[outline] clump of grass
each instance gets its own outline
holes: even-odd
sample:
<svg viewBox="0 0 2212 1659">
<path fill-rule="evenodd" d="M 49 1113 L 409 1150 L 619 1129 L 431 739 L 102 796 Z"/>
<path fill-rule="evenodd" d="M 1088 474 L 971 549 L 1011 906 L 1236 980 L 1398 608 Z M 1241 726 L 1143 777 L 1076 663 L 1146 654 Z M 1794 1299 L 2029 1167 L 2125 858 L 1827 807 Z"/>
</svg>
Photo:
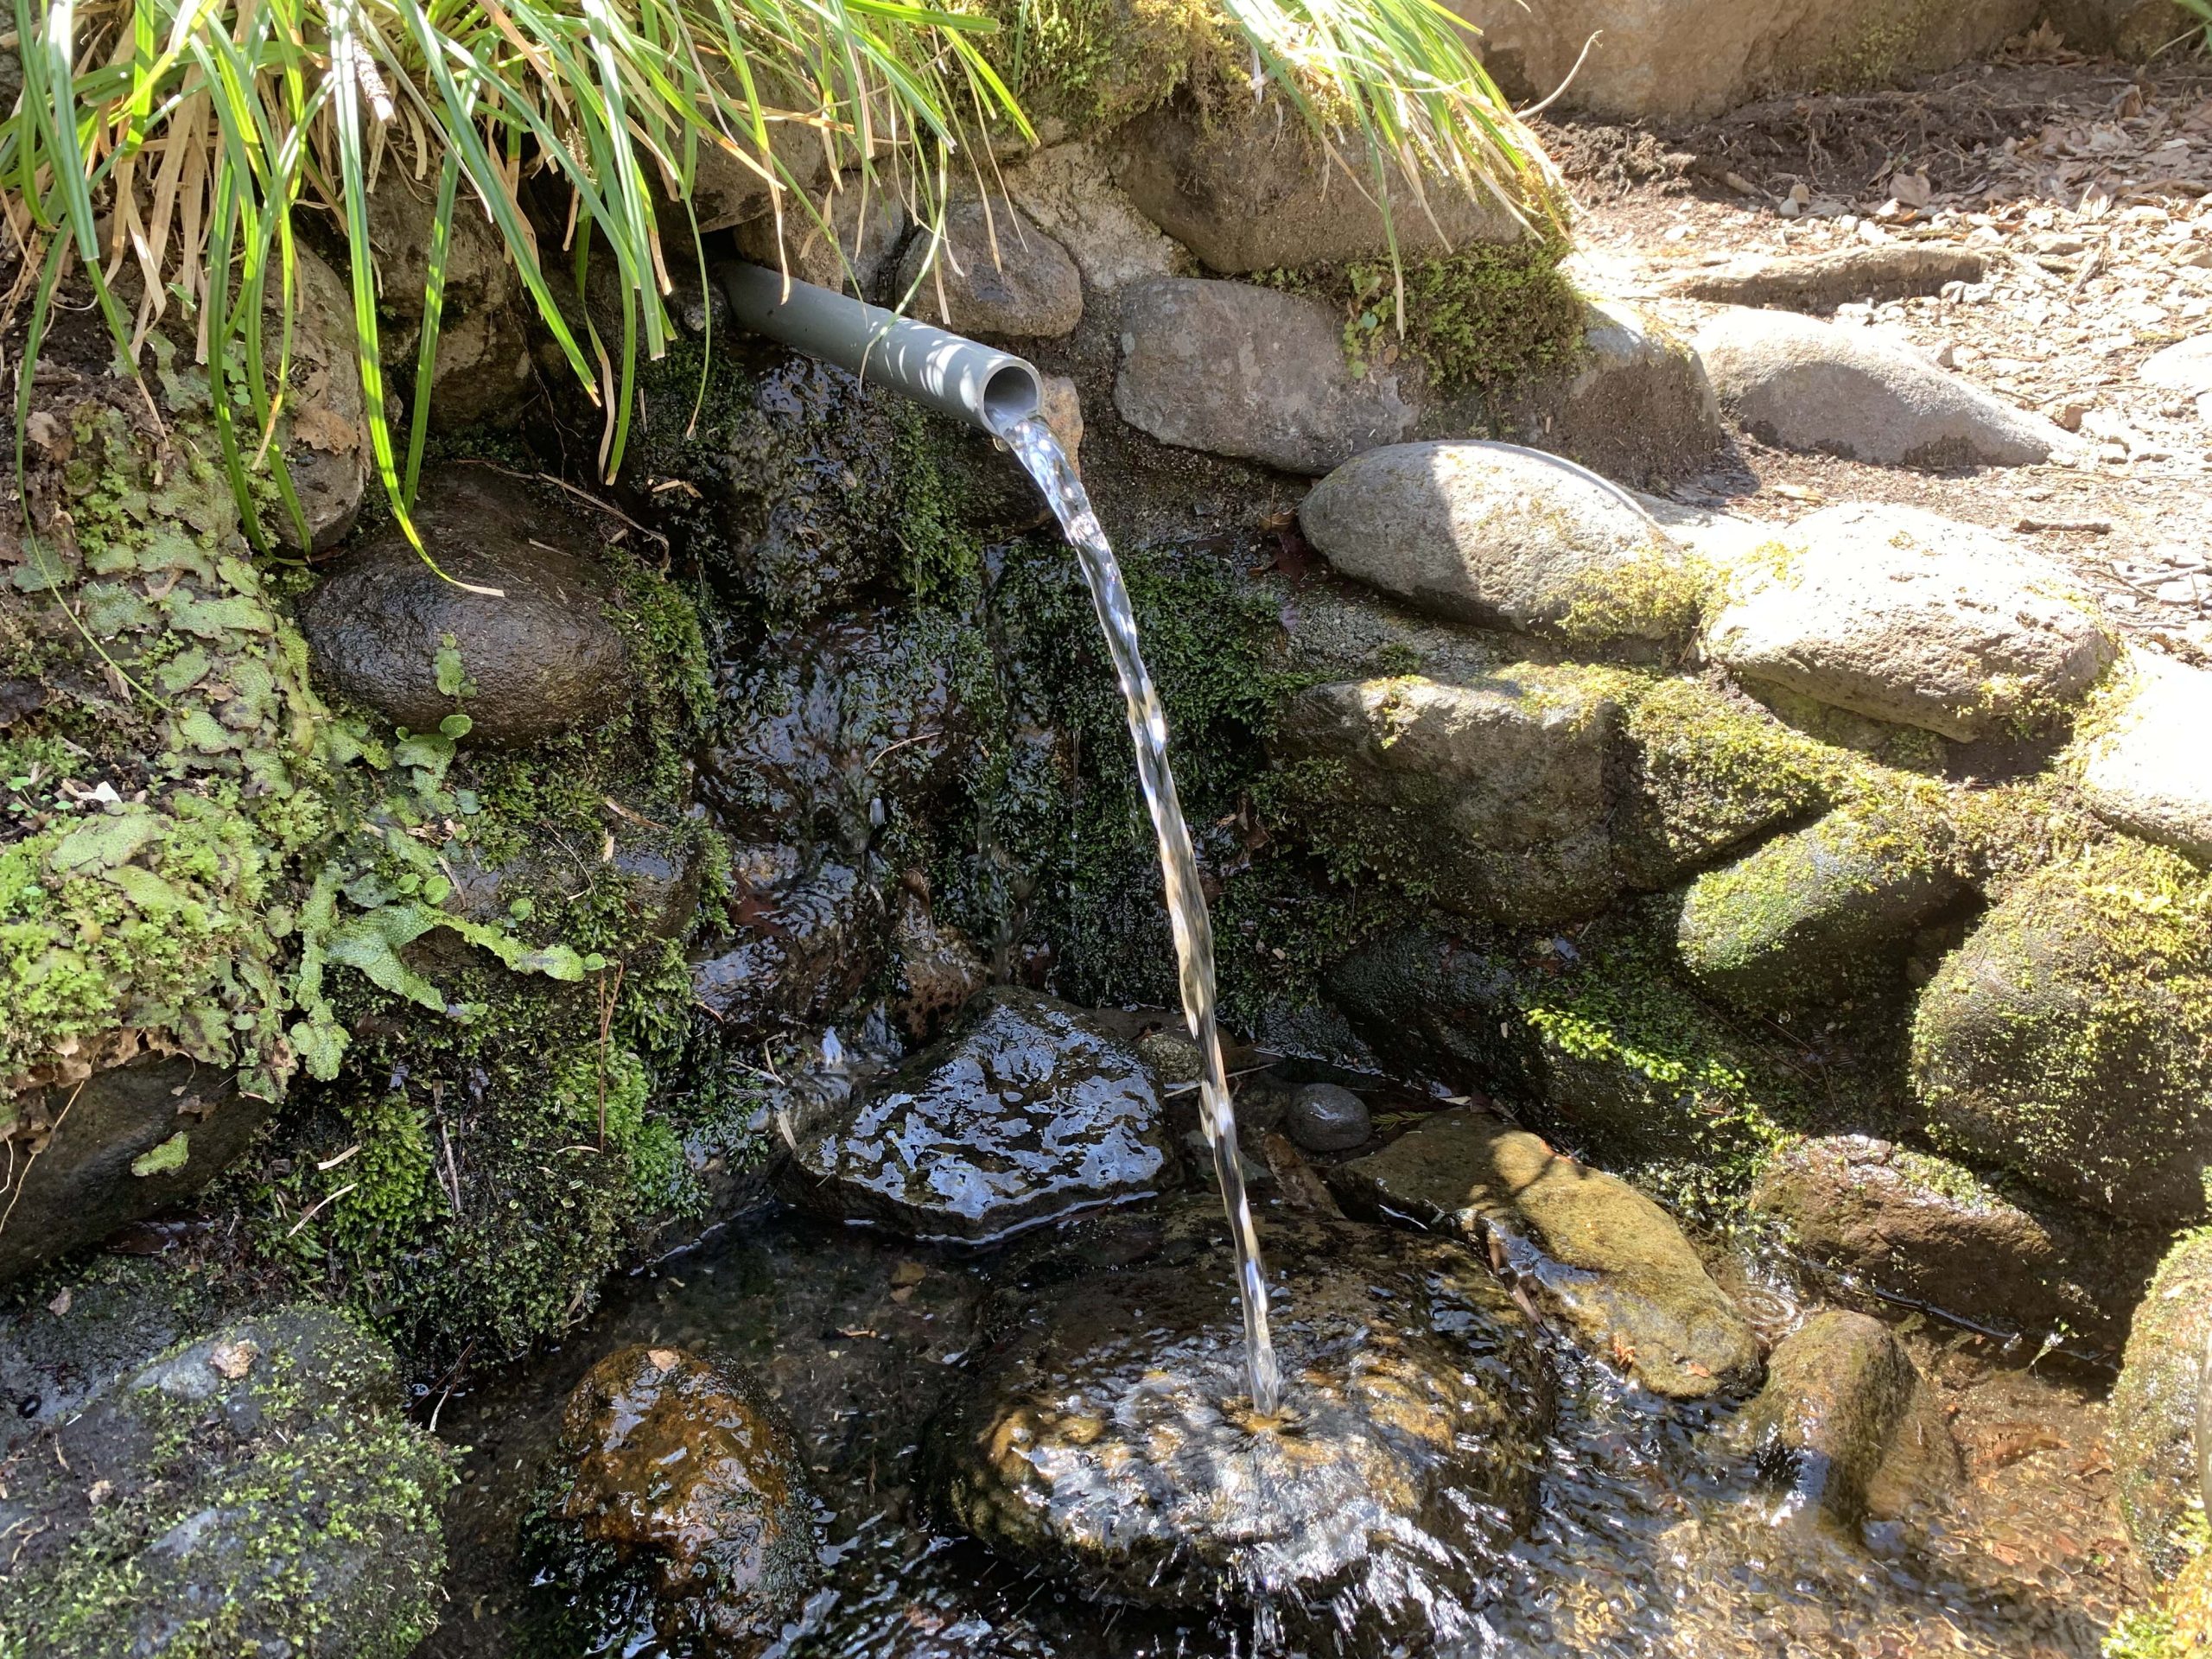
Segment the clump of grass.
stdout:
<svg viewBox="0 0 2212 1659">
<path fill-rule="evenodd" d="M 409 513 L 423 447 L 448 247 L 456 214 L 480 213 L 494 226 L 560 355 L 605 411 L 600 467 L 609 477 L 622 462 L 639 361 L 667 348 L 674 268 L 704 264 L 689 205 L 707 157 L 756 174 L 774 207 L 817 217 L 786 157 L 817 143 L 830 173 L 855 168 L 935 218 L 956 176 L 987 177 L 991 138 L 1034 139 L 995 54 L 1027 37 L 1051 0 L 16 0 L 24 92 L 0 130 L 0 204 L 23 257 L 9 308 L 29 303 L 22 359 L 36 361 L 58 287 L 76 270 L 89 283 L 127 375 L 154 324 L 174 306 L 194 318 L 225 467 L 257 547 L 270 544 L 252 478 L 265 475 L 297 541 L 307 524 L 276 442 L 289 367 L 302 213 L 323 213 L 346 245 L 371 453 L 397 522 L 420 549 Z M 1550 213 L 1551 172 L 1472 55 L 1471 31 L 1433 0 L 1182 0 L 1262 89 L 1288 98 L 1315 126 L 1363 139 L 1382 194 L 1394 166 L 1495 194 L 1519 211 Z M 379 169 L 397 165 L 437 183 L 410 431 L 397 434 L 379 345 L 367 199 Z M 613 265 L 621 311 L 609 334 L 565 318 L 548 279 L 556 257 L 581 272 L 595 249 Z M 34 376 L 22 372 L 16 413 L 19 474 Z"/>
</svg>

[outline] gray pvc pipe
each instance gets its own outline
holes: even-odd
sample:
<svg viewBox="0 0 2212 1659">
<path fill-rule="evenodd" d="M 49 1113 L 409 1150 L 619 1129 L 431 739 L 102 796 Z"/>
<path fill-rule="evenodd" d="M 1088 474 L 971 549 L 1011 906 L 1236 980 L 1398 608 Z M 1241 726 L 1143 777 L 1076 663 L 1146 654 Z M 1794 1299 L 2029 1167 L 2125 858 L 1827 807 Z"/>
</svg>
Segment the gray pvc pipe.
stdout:
<svg viewBox="0 0 2212 1659">
<path fill-rule="evenodd" d="M 715 266 L 714 273 L 738 325 L 838 365 L 866 379 L 884 382 L 933 409 L 992 433 L 1040 410 L 1043 391 L 1038 371 L 1028 361 L 946 331 L 754 264 L 730 262 Z"/>
</svg>

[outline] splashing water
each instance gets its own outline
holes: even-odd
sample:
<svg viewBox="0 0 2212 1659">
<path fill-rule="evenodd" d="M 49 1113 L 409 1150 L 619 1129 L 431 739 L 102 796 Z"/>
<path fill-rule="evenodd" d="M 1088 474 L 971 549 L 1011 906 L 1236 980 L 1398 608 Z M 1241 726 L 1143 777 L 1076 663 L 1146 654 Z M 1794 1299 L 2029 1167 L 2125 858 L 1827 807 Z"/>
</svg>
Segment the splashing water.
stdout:
<svg viewBox="0 0 2212 1659">
<path fill-rule="evenodd" d="M 1165 714 L 1141 654 L 1135 619 L 1118 563 L 1077 475 L 1043 417 L 1033 415 L 994 428 L 1046 497 L 1078 556 L 1123 696 L 1141 784 L 1155 830 L 1179 964 L 1182 1006 L 1201 1057 L 1201 1117 L 1235 1242 L 1250 1396 L 1256 1414 L 1271 1417 L 1281 1408 L 1281 1378 L 1269 1333 L 1267 1290 L 1236 1144 L 1234 1114 L 1217 1030 L 1215 970 L 1210 918 L 1199 885 L 1195 854 L 1168 762 Z"/>
</svg>

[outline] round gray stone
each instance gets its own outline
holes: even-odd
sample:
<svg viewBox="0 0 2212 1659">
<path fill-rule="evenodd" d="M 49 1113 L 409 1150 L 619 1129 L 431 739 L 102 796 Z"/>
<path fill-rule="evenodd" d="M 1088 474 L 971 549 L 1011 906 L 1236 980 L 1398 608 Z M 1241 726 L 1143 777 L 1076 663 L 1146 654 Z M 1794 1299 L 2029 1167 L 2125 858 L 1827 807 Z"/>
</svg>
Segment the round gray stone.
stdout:
<svg viewBox="0 0 2212 1659">
<path fill-rule="evenodd" d="M 1373 1126 L 1368 1108 L 1357 1095 L 1340 1085 L 1324 1082 L 1305 1084 L 1294 1093 L 1286 1116 L 1286 1128 L 1291 1138 L 1305 1150 L 1318 1152 L 1344 1151 L 1362 1145 L 1370 1138 Z"/>
</svg>

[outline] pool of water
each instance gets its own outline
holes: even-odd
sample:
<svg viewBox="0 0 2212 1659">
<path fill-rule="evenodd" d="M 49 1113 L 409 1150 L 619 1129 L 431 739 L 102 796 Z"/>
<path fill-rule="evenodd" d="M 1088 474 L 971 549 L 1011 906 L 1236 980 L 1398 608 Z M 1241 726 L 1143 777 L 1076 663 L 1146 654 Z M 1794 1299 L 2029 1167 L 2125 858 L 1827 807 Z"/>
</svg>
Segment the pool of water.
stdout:
<svg viewBox="0 0 2212 1659">
<path fill-rule="evenodd" d="M 890 1659 L 1245 1656 L 1263 1653 L 1727 1656 L 1971 1655 L 2088 1659 L 2140 1582 L 2114 1508 L 2093 1378 L 2053 1374 L 1983 1335 L 1905 1317 L 1901 1337 L 1937 1394 L 1965 1458 L 1966 1484 L 1940 1514 L 1873 1526 L 1850 1538 L 1796 1514 L 1727 1438 L 1727 1407 L 1667 1405 L 1560 1342 L 1545 1342 L 1560 1403 L 1541 1466 L 1536 1519 L 1509 1554 L 1452 1590 L 1451 1633 L 1380 1636 L 1352 1615 L 1345 1630 L 1237 1610 L 1182 1616 L 1094 1603 L 1077 1586 L 1023 1573 L 948 1529 L 918 1489 L 919 1453 L 930 1419 L 969 1383 L 982 1302 L 1010 1260 L 1035 1242 L 982 1254 L 936 1251 L 864 1229 L 770 1211 L 733 1225 L 703 1247 L 616 1286 L 595 1319 L 556 1351 L 423 1405 L 442 1436 L 469 1449 L 448 1516 L 448 1610 L 425 1656 L 658 1655 L 649 1623 L 549 1639 L 561 1592 L 532 1583 L 518 1554 L 518 1525 L 553 1444 L 566 1395 L 595 1358 L 632 1342 L 674 1346 L 756 1370 L 798 1430 L 823 1503 L 824 1585 L 779 1648 L 785 1654 Z M 1822 1297 L 1785 1262 L 1716 1246 L 1715 1270 L 1770 1342 L 1800 1325 Z M 1379 1119 L 1401 1124 L 1427 1104 L 1409 1096 Z"/>
</svg>

